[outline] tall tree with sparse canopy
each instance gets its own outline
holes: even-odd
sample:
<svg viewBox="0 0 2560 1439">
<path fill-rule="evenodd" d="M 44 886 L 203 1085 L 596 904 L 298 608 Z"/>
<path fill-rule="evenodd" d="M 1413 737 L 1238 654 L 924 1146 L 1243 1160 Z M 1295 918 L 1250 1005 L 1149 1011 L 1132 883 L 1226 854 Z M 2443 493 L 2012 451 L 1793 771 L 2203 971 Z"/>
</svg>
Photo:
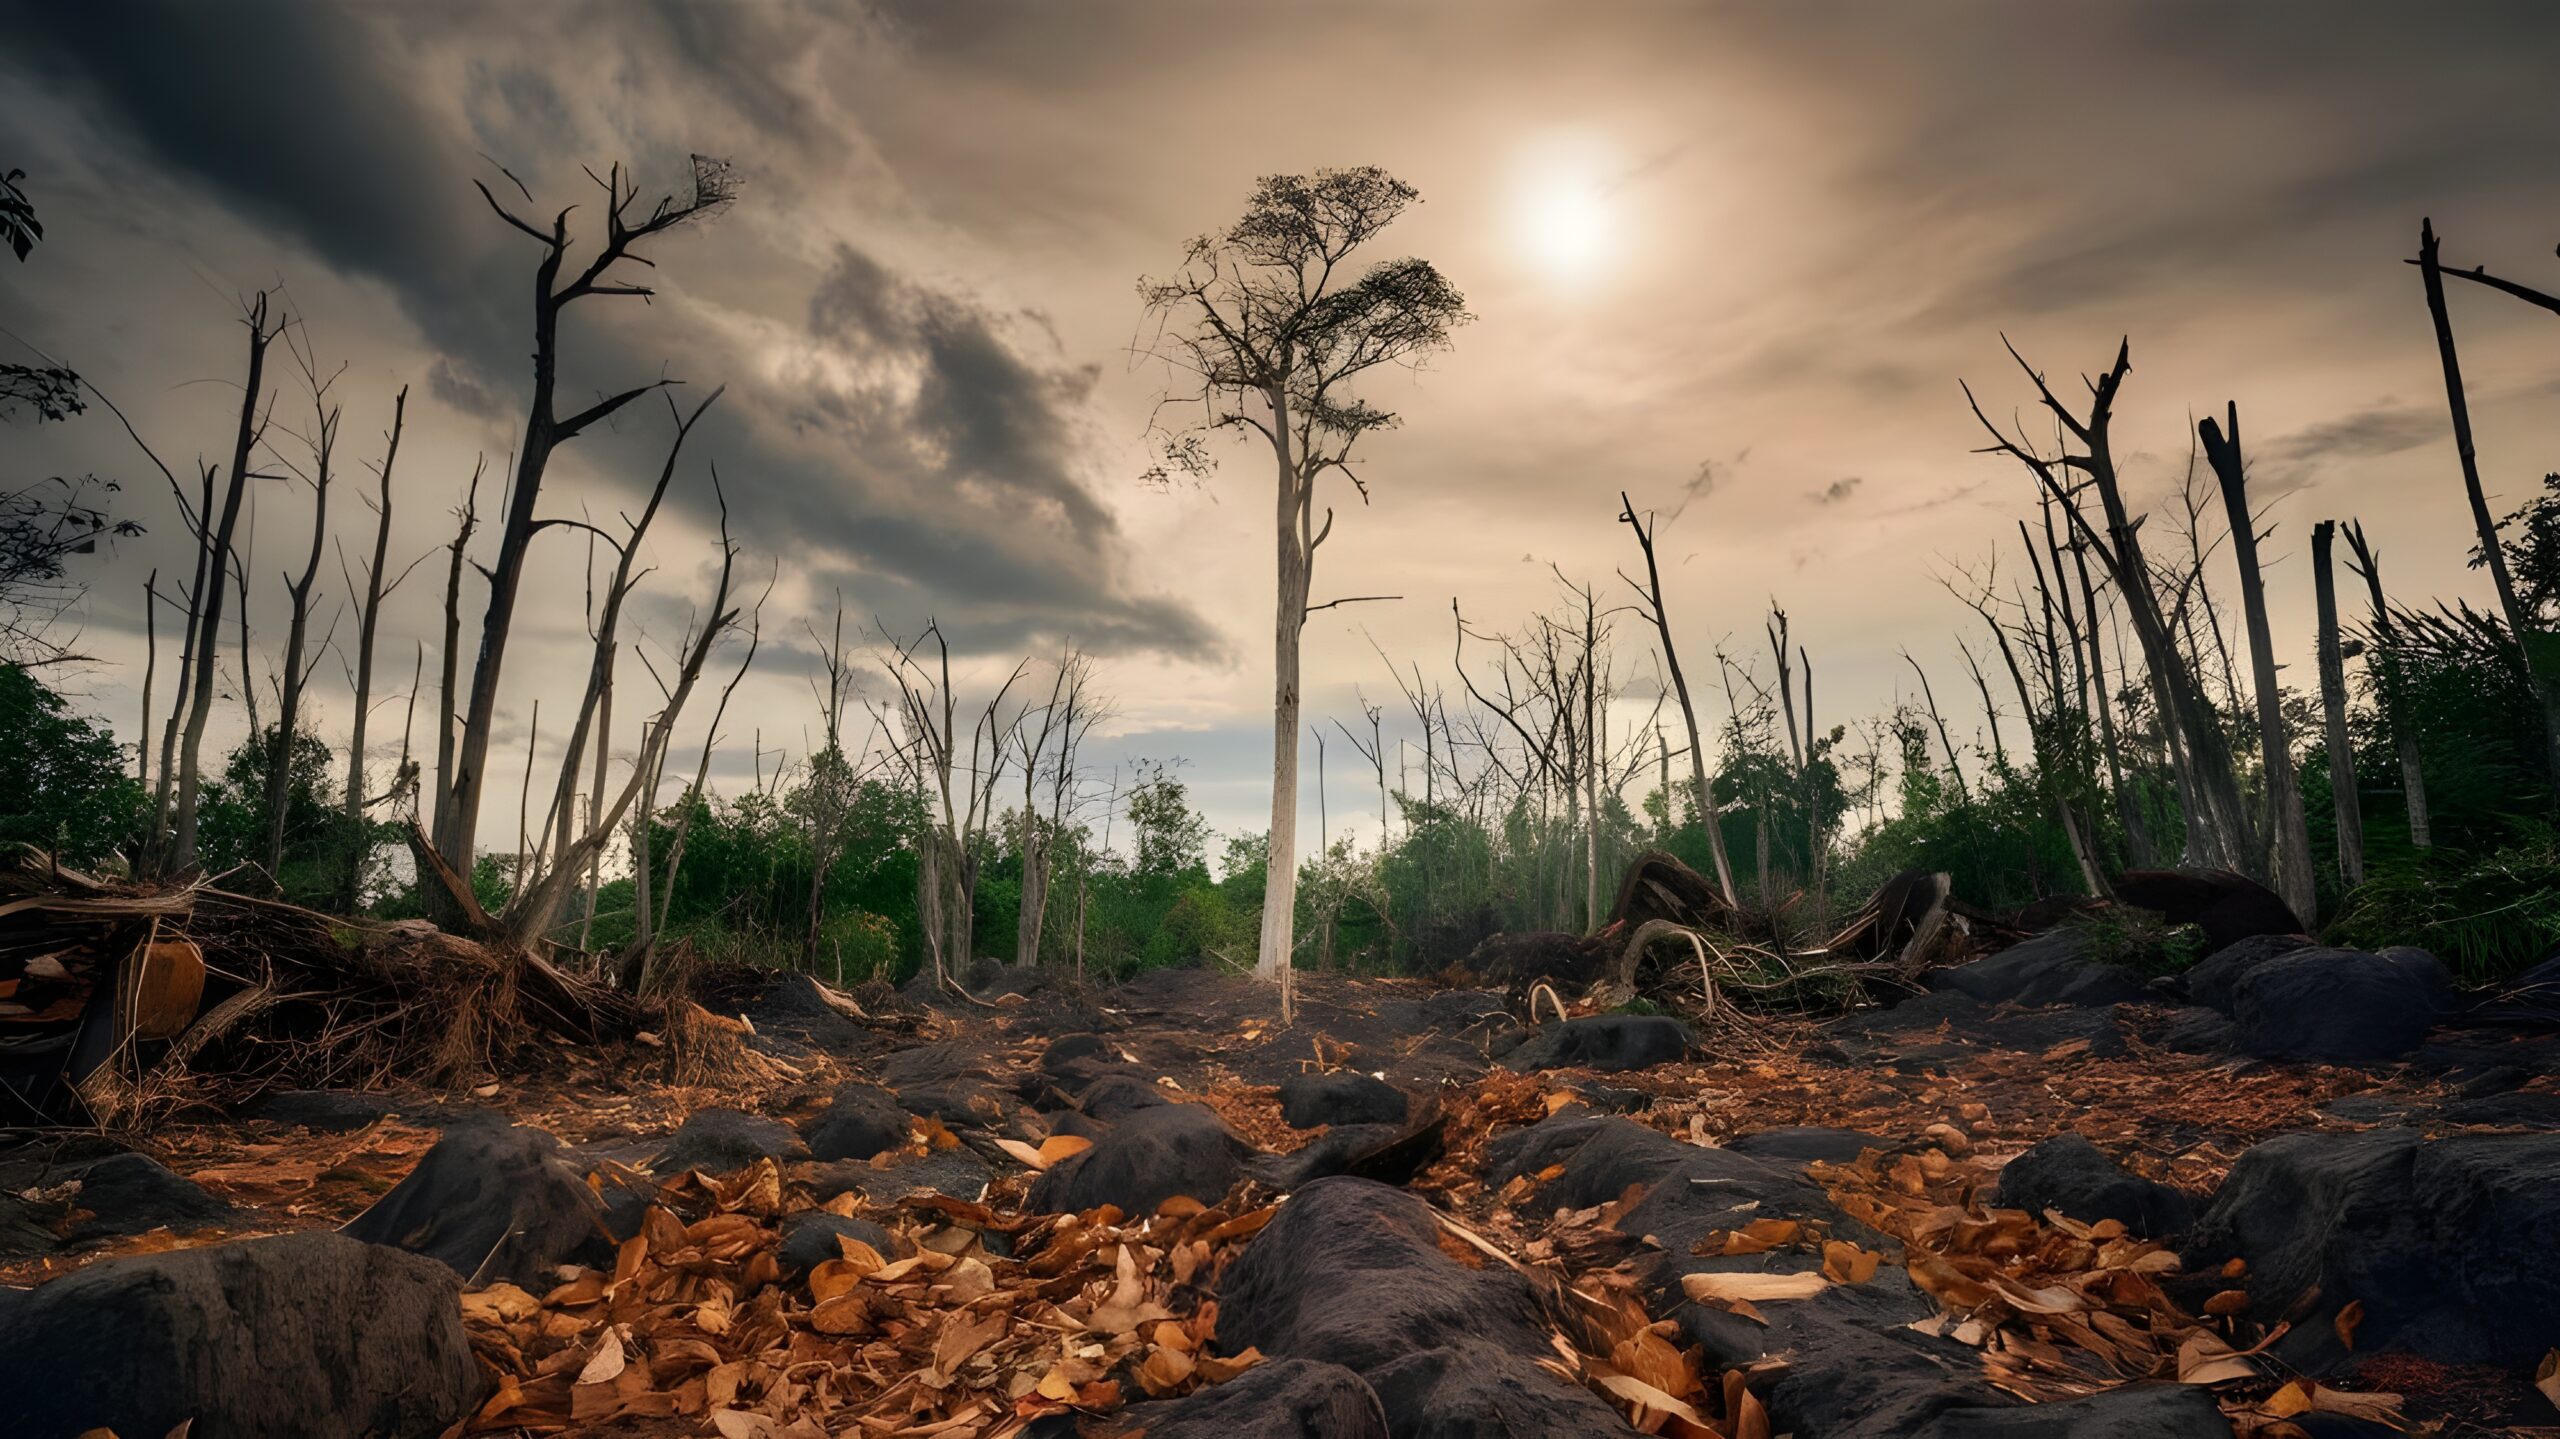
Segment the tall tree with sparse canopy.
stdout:
<svg viewBox="0 0 2560 1439">
<path fill-rule="evenodd" d="M 1165 324 L 1156 352 L 1185 377 L 1176 397 L 1196 407 L 1196 422 L 1166 437 L 1164 475 L 1177 470 L 1199 475 L 1211 462 L 1202 435 L 1229 429 L 1259 434 L 1276 459 L 1276 585 L 1272 820 L 1257 971 L 1276 980 L 1289 965 L 1293 934 L 1301 637 L 1307 614 L 1340 601 L 1310 604 L 1313 557 L 1331 530 L 1333 510 L 1316 505 L 1320 480 L 1339 470 L 1366 501 L 1368 488 L 1350 458 L 1361 436 L 1397 424 L 1397 417 L 1351 392 L 1354 380 L 1379 366 L 1416 363 L 1448 344 L 1451 331 L 1469 319 L 1461 293 L 1429 262 L 1406 256 L 1354 268 L 1351 256 L 1420 199 L 1417 190 L 1374 166 L 1263 177 L 1237 223 L 1191 241 L 1176 275 L 1140 283 L 1146 306 Z"/>
</svg>

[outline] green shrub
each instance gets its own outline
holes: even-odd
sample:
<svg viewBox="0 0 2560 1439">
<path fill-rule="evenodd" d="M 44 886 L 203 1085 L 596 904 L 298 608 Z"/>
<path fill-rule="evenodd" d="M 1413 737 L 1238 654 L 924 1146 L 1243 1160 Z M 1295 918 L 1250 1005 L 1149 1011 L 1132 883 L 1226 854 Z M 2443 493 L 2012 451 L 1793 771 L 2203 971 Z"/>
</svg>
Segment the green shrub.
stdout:
<svg viewBox="0 0 2560 1439">
<path fill-rule="evenodd" d="M 2441 849 L 2410 853 L 2370 872 L 2365 883 L 2353 891 L 2323 937 L 2331 943 L 2364 949 L 2413 944 L 2434 954 L 2468 983 L 2491 983 L 2527 968 L 2560 944 L 2560 841 L 2546 831 L 2535 831 L 2496 851 L 2468 854 Z"/>
</svg>

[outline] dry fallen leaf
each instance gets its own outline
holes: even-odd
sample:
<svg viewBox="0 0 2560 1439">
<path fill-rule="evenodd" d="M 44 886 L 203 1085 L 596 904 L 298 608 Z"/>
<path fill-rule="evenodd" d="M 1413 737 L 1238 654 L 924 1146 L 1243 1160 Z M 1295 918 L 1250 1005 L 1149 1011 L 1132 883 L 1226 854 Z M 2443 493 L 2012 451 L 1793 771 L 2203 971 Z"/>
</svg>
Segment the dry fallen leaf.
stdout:
<svg viewBox="0 0 2560 1439">
<path fill-rule="evenodd" d="M 2360 1300 L 2352 1300 L 2343 1306 L 2333 1320 L 2333 1328 L 2343 1347 L 2352 1352 L 2354 1348 L 2354 1335 L 2363 1318 L 2364 1310 Z"/>
<path fill-rule="evenodd" d="M 1718 1300 L 1755 1302 L 1808 1299 L 1831 1286 L 1832 1281 L 1818 1273 L 1691 1273 L 1682 1278 L 1682 1291 L 1692 1301 Z"/>
</svg>

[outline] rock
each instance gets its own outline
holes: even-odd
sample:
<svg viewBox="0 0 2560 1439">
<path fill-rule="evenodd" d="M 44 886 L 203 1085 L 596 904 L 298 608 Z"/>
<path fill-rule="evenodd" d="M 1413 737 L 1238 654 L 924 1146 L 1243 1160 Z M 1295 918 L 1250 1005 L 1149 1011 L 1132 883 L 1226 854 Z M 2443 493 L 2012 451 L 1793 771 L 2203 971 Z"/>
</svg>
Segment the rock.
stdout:
<svg viewBox="0 0 2560 1439">
<path fill-rule="evenodd" d="M 2234 1042 L 2235 1029 L 2230 1020 L 2218 1010 L 2202 1006 L 2191 1006 L 2174 1011 L 2160 1027 L 2157 1040 L 2166 1047 L 2185 1053 L 2213 1053 L 2230 1049 Z"/>
<path fill-rule="evenodd" d="M 2203 933 L 2209 950 L 2218 951 L 2250 936 L 2299 934 L 2306 928 L 2277 895 L 2249 878 L 2227 870 L 2199 869 L 2126 870 L 2112 883 L 2117 901 L 2159 913 L 2169 925 L 2195 924 Z"/>
<path fill-rule="evenodd" d="M 1319 1179 L 1297 1193 L 1229 1266 L 1219 1284 L 1220 1344 L 1233 1353 L 1251 1345 L 1271 1357 L 1335 1364 L 1359 1374 L 1379 1400 L 1387 1432 L 1405 1439 L 1469 1439 L 1485 1435 L 1538 1435 L 1553 1439 L 1619 1439 L 1633 1432 L 1606 1402 L 1535 1367 L 1549 1349 L 1550 1329 L 1523 1279 L 1503 1267 L 1465 1268 L 1441 1250 L 1438 1225 L 1426 1204 L 1399 1190 L 1357 1178 Z"/>
<path fill-rule="evenodd" d="M 2111 1219 L 2121 1222 L 2133 1236 L 2164 1239 L 2183 1231 L 2194 1220 L 2195 1201 L 2183 1191 L 2131 1174 L 2079 1134 L 2066 1133 L 2038 1143 L 2002 1166 L 1994 1204 L 2040 1215 L 2048 1208 L 2085 1223 Z"/>
<path fill-rule="evenodd" d="M 2252 935 L 2213 951 L 2182 976 L 2185 992 L 2195 1003 L 2228 1014 L 2232 1005 L 2232 992 L 2241 976 L 2271 959 L 2312 947 L 2311 941 L 2297 934 Z"/>
<path fill-rule="evenodd" d="M 2276 1137 L 2247 1150 L 2190 1234 L 2183 1250 L 2189 1272 L 2206 1274 L 2232 1257 L 2244 1258 L 2251 1311 L 2264 1323 L 2286 1315 L 2316 1290 L 2316 1300 L 2276 1349 L 2287 1362 L 2312 1370 L 2346 1358 L 2331 1325 L 2343 1304 L 2360 1301 L 2364 1318 L 2355 1338 L 2355 1354 L 2399 1348 L 2442 1363 L 2529 1365 L 2560 1343 L 2560 1272 L 2549 1260 L 2550 1237 L 2560 1233 L 2560 1134 L 2460 1135 L 2429 1141 L 2407 1128 L 2356 1133 L 2301 1133 Z"/>
<path fill-rule="evenodd" d="M 693 1111 L 648 1166 L 653 1173 L 671 1174 L 693 1169 L 712 1174 L 730 1174 L 767 1158 L 780 1162 L 804 1156 L 804 1148 L 797 1133 L 780 1121 L 721 1107 Z"/>
<path fill-rule="evenodd" d="M 1118 1058 L 1103 1037 L 1093 1033 L 1078 1033 L 1059 1037 L 1047 1046 L 1040 1061 L 1040 1069 L 1051 1074 L 1064 1074 L 1070 1065 L 1095 1061 L 1108 1062 Z"/>
<path fill-rule="evenodd" d="M 1582 935 L 1557 932 L 1499 933 L 1481 941 L 1458 968 L 1470 983 L 1507 987 L 1524 987 L 1544 979 L 1564 991 L 1583 988 L 1600 976 L 1608 958 L 1605 948 L 1588 942 Z"/>
<path fill-rule="evenodd" d="M 1690 1246 L 1713 1229 L 1738 1227 L 1752 1217 L 1818 1219 L 1832 1224 L 1837 1235 L 1881 1243 L 1862 1226 L 1840 1214 L 1795 1163 L 1684 1143 L 1635 1121 L 1567 1110 L 1535 1124 L 1497 1136 L 1487 1147 L 1487 1184 L 1495 1186 L 1560 1165 L 1563 1172 L 1535 1190 L 1530 1203 L 1540 1213 L 1557 1208 L 1578 1209 L 1615 1201 L 1635 1186 L 1643 1186 L 1643 1197 L 1616 1225 L 1626 1235 L 1654 1237 L 1668 1254 L 1685 1257 Z"/>
<path fill-rule="evenodd" d="M 2243 1052 L 2262 1058 L 2348 1062 L 2398 1057 L 2417 1048 L 2440 1015 L 2450 984 L 2440 964 L 2422 951 L 2402 950 L 2375 953 L 2310 947 L 2268 959 L 2240 973 L 2231 990 L 2235 1045 Z"/>
<path fill-rule="evenodd" d="M 393 1102 L 383 1095 L 347 1090 L 284 1090 L 263 1094 L 246 1109 L 246 1117 L 261 1121 L 331 1133 L 353 1132 L 388 1116 L 393 1111 Z"/>
<path fill-rule="evenodd" d="M 1339 1365 L 1298 1359 L 1269 1360 L 1222 1384 L 1205 1387 L 1179 1400 L 1132 1407 L 1116 1417 L 1140 1430 L 1147 1439 L 1388 1439 L 1389 1431 L 1378 1397 L 1359 1375 Z"/>
<path fill-rule="evenodd" d="M 2146 981 L 2126 966 L 2096 962 L 2088 957 L 2088 938 L 2079 930 L 2067 927 L 2047 932 L 1984 959 L 1928 974 L 1925 981 L 1935 990 L 1951 990 L 1988 1004 L 2101 1006 L 2142 999 L 2146 992 Z"/>
<path fill-rule="evenodd" d="M 238 1221 L 240 1211 L 142 1153 L 120 1153 L 61 1170 L 53 1183 L 76 1179 L 80 1187 L 72 1203 L 89 1216 L 73 1221 L 68 1238 L 75 1244 L 162 1229 L 183 1233 Z"/>
<path fill-rule="evenodd" d="M 1681 1021 L 1668 1017 L 1606 1014 L 1574 1018 L 1533 1031 L 1529 1038 L 1503 1058 L 1503 1063 L 1515 1070 L 1581 1067 L 1610 1072 L 1639 1069 L 1683 1059 L 1693 1043 L 1689 1030 Z"/>
<path fill-rule="evenodd" d="M 950 1126 L 991 1128 L 1003 1126 L 1017 1110 L 1013 1099 L 990 1078 L 988 1063 L 981 1055 L 957 1044 L 941 1043 L 914 1047 L 888 1055 L 879 1066 L 880 1081 L 895 1092 L 899 1104 L 911 1114 L 933 1117 Z"/>
<path fill-rule="evenodd" d="M 754 1027 L 760 1041 L 783 1040 L 842 1057 L 866 1055 L 882 1047 L 880 1034 L 829 1002 L 820 982 L 809 974 L 793 972 L 777 977 L 742 1010 Z"/>
<path fill-rule="evenodd" d="M 828 1213 L 820 1209 L 794 1213 L 783 1219 L 778 1256 L 785 1278 L 797 1278 L 820 1263 L 842 1257 L 840 1238 L 852 1239 L 868 1246 L 885 1259 L 898 1258 L 896 1241 L 886 1229 L 869 1220 Z"/>
<path fill-rule="evenodd" d="M 1400 1125 L 1407 1119 L 1410 1105 L 1407 1095 L 1377 1078 L 1355 1071 L 1343 1070 L 1324 1074 L 1302 1074 L 1286 1080 L 1279 1086 L 1283 1118 L 1295 1128 L 1311 1128 L 1323 1125 L 1374 1124 Z"/>
<path fill-rule="evenodd" d="M 238 1222 L 243 1213 L 145 1155 L 123 1150 L 99 1136 L 82 1136 L 71 1140 L 26 1146 L 0 1156 L 0 1259 L 31 1258 L 107 1239 L 159 1230 L 187 1233 Z"/>
<path fill-rule="evenodd" d="M 1132 1216 L 1149 1214 L 1171 1197 L 1186 1196 L 1207 1205 L 1219 1202 L 1243 1175 L 1243 1162 L 1253 1151 L 1203 1105 L 1161 1104 L 1133 1110 L 1113 1122 L 1110 1131 L 1091 1147 L 1046 1170 L 1031 1185 L 1026 1204 L 1039 1212 L 1084 1212 L 1110 1203 Z"/>
<path fill-rule="evenodd" d="M 811 1157 L 821 1161 L 869 1159 L 885 1151 L 904 1147 L 913 1132 L 908 1113 L 887 1090 L 864 1081 L 850 1081 L 837 1088 L 828 1107 L 800 1132 Z"/>
<path fill-rule="evenodd" d="M 471 1286 L 506 1280 L 540 1292 L 555 1282 L 554 1266 L 571 1262 L 611 1263 L 612 1241 L 636 1232 L 637 1206 L 616 1226 L 605 1201 L 586 1181 L 587 1171 L 546 1132 L 528 1127 L 467 1126 L 447 1132 L 396 1187 L 342 1228 L 351 1238 L 405 1250 L 440 1262 Z"/>
<path fill-rule="evenodd" d="M 1318 1179 L 1348 1174 L 1395 1186 L 1408 1184 L 1444 1154 L 1444 1123 L 1436 1115 L 1426 1122 L 1412 1127 L 1385 1124 L 1335 1126 L 1295 1152 L 1283 1155 L 1254 1155 L 1247 1162 L 1248 1173 L 1275 1190 L 1292 1191 Z"/>
<path fill-rule="evenodd" d="M 0 1386 L 0 1432 L 35 1439 L 66 1439 L 99 1426 L 129 1435 L 165 1435 L 192 1420 L 191 1439 L 336 1439 L 348 1435 L 435 1436 L 470 1415 L 485 1384 L 462 1328 L 456 1277 L 426 1258 L 332 1233 L 314 1231 L 164 1253 L 104 1260 L 28 1291 L 0 1291 L 0 1348 L 17 1374 L 43 1379 Z"/>
<path fill-rule="evenodd" d="M 816 1167 L 807 1176 L 815 1198 L 822 1203 L 844 1192 L 854 1192 L 884 1203 L 910 1194 L 929 1193 L 976 1202 L 996 1176 L 985 1161 L 963 1147 L 912 1157 L 902 1157 L 885 1169 L 864 1162 L 840 1161 Z"/>
<path fill-rule="evenodd" d="M 1818 1162 L 1841 1164 L 1852 1162 L 1865 1150 L 1872 1149 L 1891 1153 L 1899 1147 L 1892 1141 L 1858 1131 L 1818 1127 L 1783 1127 L 1735 1137 L 1723 1146 L 1730 1151 L 1770 1160 L 1802 1164 Z"/>
<path fill-rule="evenodd" d="M 1155 1108 L 1178 1102 L 1172 1094 L 1151 1082 L 1124 1074 L 1108 1074 L 1094 1081 L 1077 1095 L 1076 1106 L 1082 1114 L 1106 1124 L 1116 1123 L 1141 1110 Z"/>
</svg>

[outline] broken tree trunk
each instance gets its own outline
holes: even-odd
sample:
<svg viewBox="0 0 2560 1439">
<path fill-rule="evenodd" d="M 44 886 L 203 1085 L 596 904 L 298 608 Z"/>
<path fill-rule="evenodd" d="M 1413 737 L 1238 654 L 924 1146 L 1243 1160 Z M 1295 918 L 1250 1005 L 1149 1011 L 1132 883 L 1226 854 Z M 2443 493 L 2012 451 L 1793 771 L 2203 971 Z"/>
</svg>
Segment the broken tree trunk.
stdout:
<svg viewBox="0 0 2560 1439">
<path fill-rule="evenodd" d="M 2307 828 L 2281 704 L 2254 519 L 2248 506 L 2245 471 L 2235 403 L 2226 408 L 2227 432 L 2209 415 L 2199 423 L 2199 433 L 2224 497 L 2248 629 L 2267 798 L 2269 839 L 2268 870 L 2274 891 L 2308 924 L 2317 913 L 2318 902 Z"/>
<path fill-rule="evenodd" d="M 2347 703 L 2332 563 L 2336 521 L 2323 519 L 2311 531 L 2318 625 L 2318 658 L 2325 726 L 2325 738 L 2337 836 L 2337 856 L 2342 879 L 2349 889 L 2362 883 L 2364 870 L 2362 824 L 2352 745 L 2348 727 Z"/>
</svg>

